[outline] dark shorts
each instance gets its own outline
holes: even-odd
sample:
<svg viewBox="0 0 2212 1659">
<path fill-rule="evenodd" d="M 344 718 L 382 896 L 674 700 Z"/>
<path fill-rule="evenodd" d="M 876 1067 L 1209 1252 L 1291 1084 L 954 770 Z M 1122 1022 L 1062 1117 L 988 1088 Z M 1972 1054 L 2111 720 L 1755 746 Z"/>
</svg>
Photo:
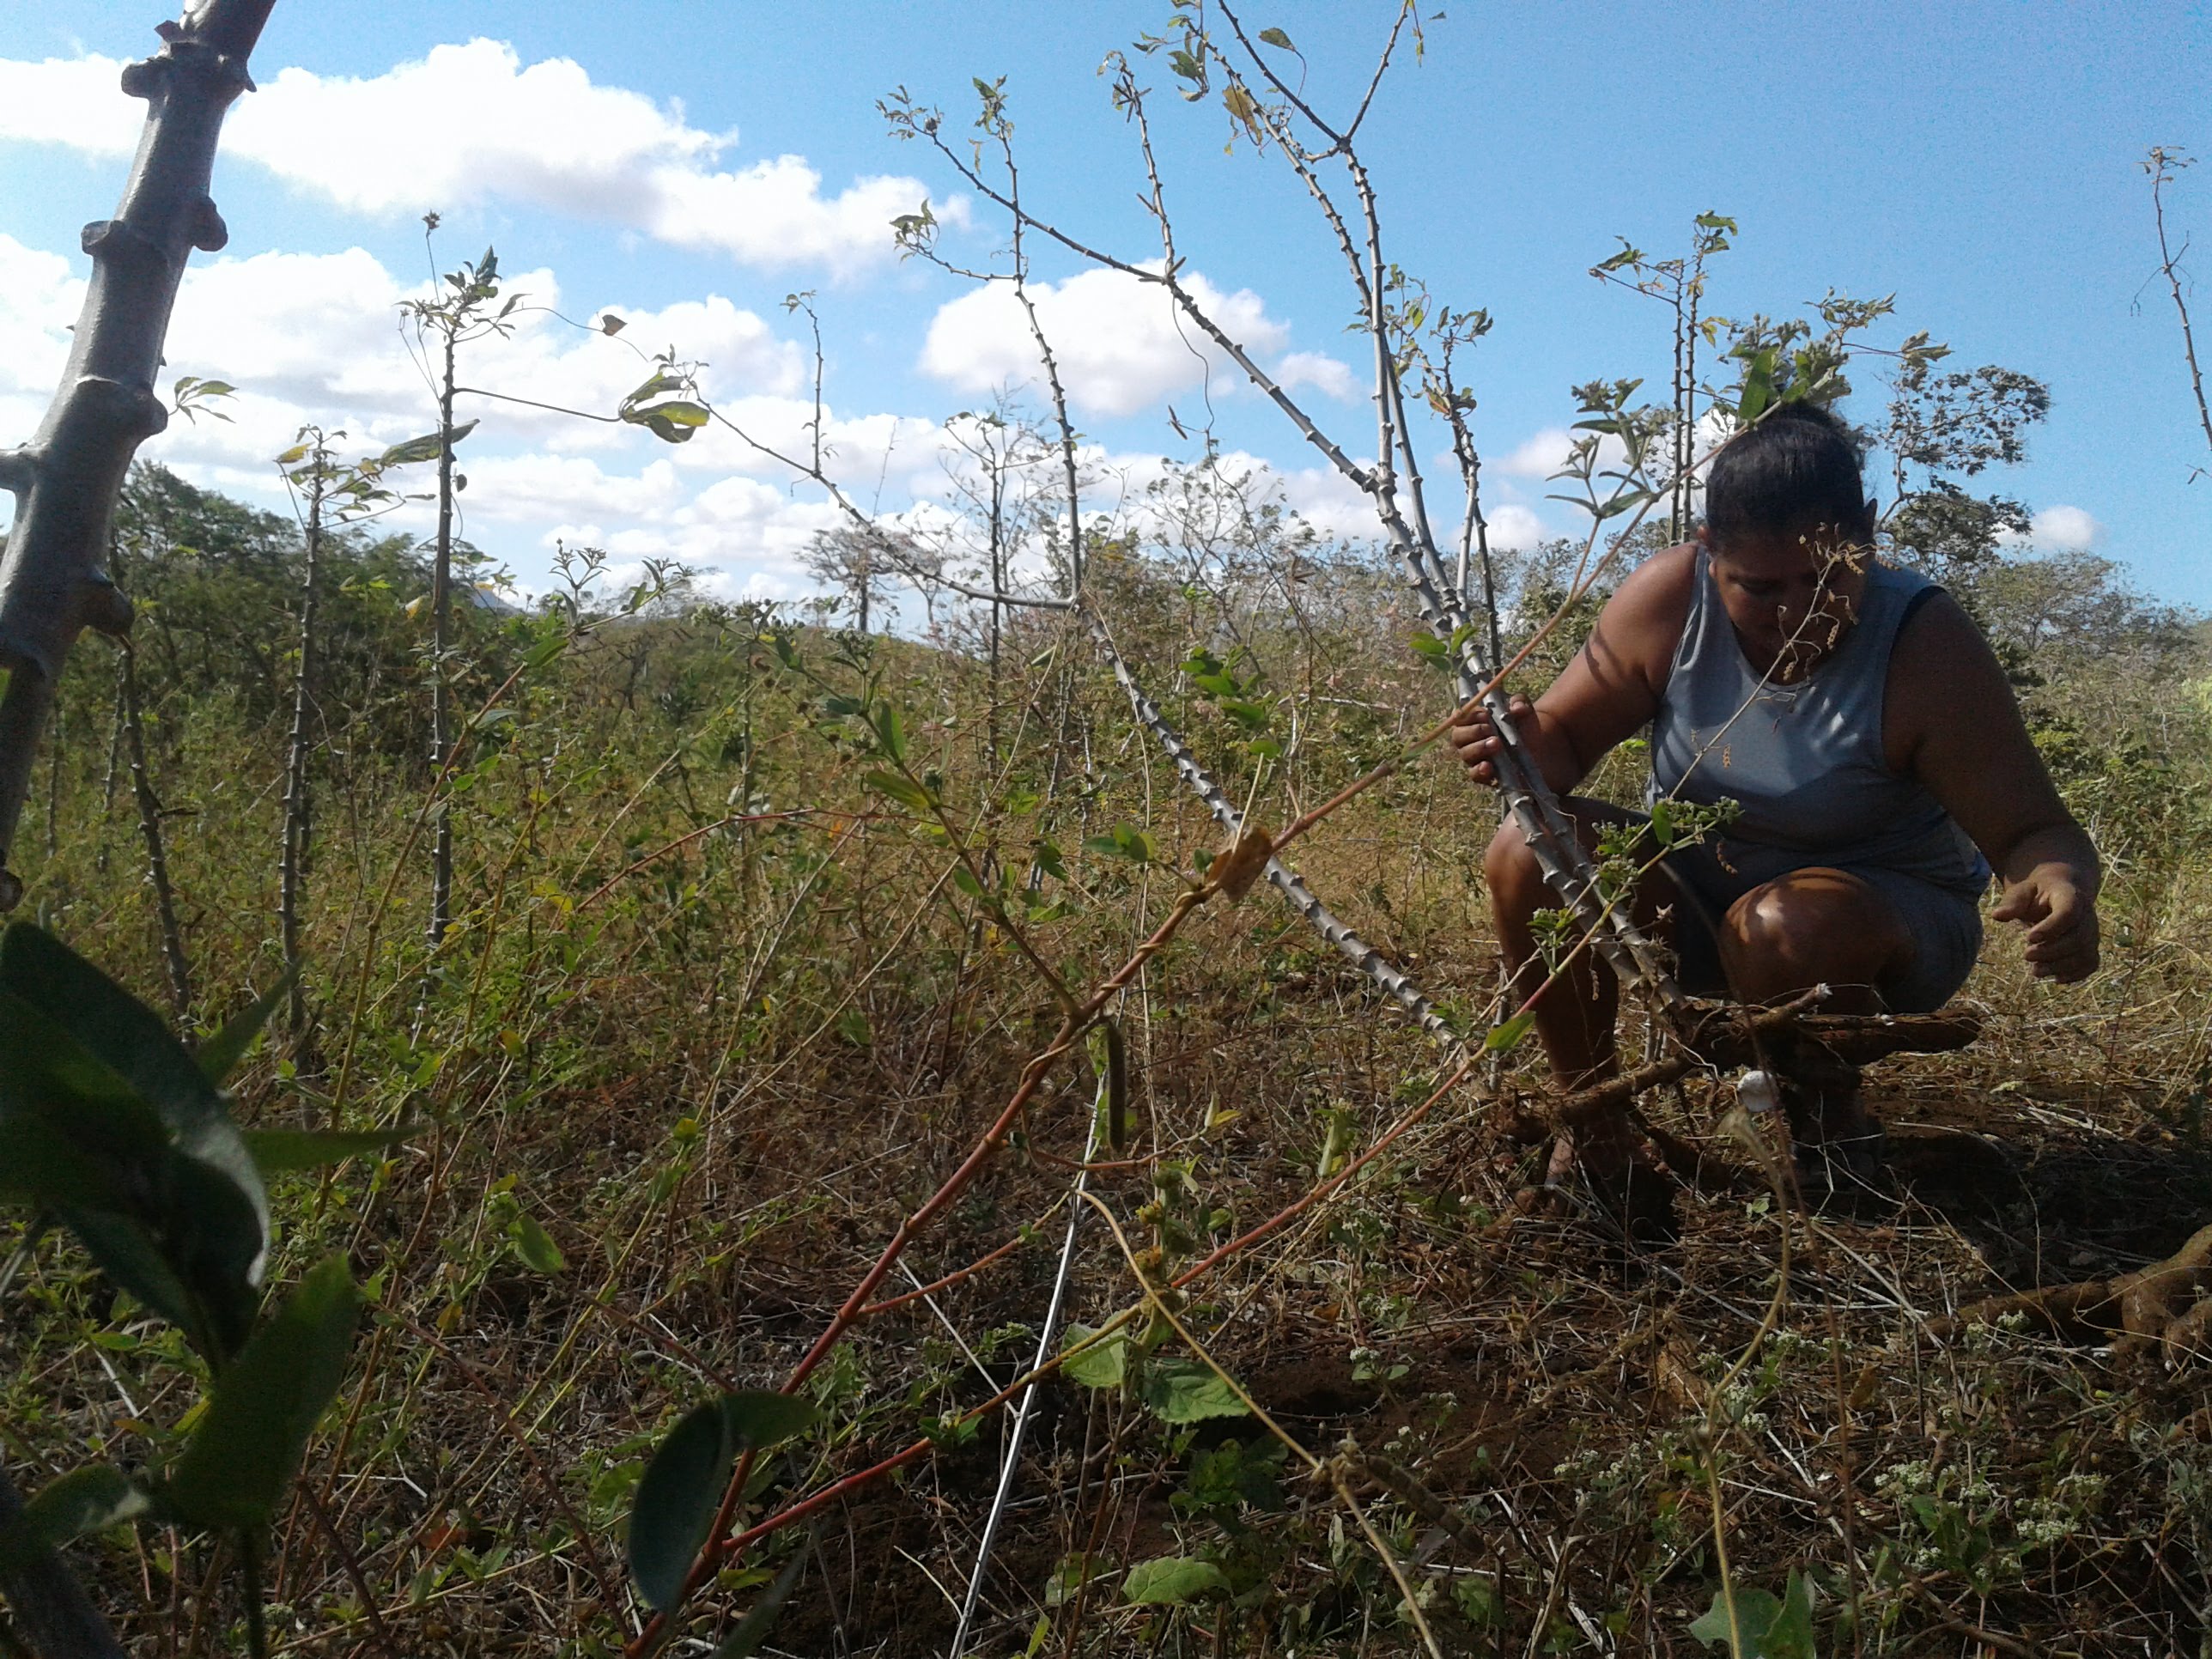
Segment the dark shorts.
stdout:
<svg viewBox="0 0 2212 1659">
<path fill-rule="evenodd" d="M 1891 868 L 1839 862 L 1808 863 L 1802 867 L 1833 868 L 1864 881 L 1881 893 L 1899 912 L 1917 946 L 1911 964 L 1874 987 L 1891 1012 L 1928 1012 L 1942 1007 L 1963 985 L 1978 960 L 1984 932 L 1979 896 Z M 1773 872 L 1754 877 L 1729 869 L 1709 847 L 1697 846 L 1670 853 L 1662 865 L 1682 896 L 1674 903 L 1675 943 L 1682 988 L 1694 996 L 1720 996 L 1728 994 L 1714 927 L 1737 899 L 1774 877 Z"/>
</svg>

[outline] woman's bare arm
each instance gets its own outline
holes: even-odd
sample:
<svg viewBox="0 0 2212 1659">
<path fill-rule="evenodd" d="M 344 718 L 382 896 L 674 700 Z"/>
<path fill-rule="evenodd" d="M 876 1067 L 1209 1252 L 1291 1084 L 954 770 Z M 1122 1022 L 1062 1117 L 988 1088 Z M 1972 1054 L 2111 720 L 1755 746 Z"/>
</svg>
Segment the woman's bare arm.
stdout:
<svg viewBox="0 0 2212 1659">
<path fill-rule="evenodd" d="M 1583 781 L 1608 750 L 1644 726 L 1656 714 L 1689 605 L 1696 550 L 1686 544 L 1654 556 L 1631 574 L 1607 603 L 1588 641 L 1551 687 L 1533 703 L 1514 698 L 1514 724 L 1553 792 L 1564 794 Z M 1495 784 L 1494 760 L 1504 746 L 1486 711 L 1478 710 L 1454 726 L 1451 739 L 1462 759 L 1480 782 Z"/>
<path fill-rule="evenodd" d="M 2100 959 L 2095 901 L 2102 874 L 2095 848 L 2063 802 L 2029 735 L 2001 665 L 1974 623 L 1948 595 L 1938 593 L 1917 611 L 1894 647 L 1888 681 L 1885 744 L 1893 767 L 1916 775 L 1979 848 L 2004 885 L 1994 917 L 2027 926 L 2026 956 L 2035 975 L 2071 983 L 2094 971 Z"/>
</svg>

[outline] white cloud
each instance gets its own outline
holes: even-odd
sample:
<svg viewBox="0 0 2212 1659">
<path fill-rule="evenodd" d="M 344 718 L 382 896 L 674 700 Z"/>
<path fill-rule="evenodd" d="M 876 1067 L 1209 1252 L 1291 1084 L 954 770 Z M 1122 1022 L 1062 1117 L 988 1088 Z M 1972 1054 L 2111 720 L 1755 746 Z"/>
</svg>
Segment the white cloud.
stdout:
<svg viewBox="0 0 2212 1659">
<path fill-rule="evenodd" d="M 524 65 L 510 45 L 484 39 L 442 46 L 374 77 L 328 76 L 288 67 L 233 108 L 222 138 L 225 156 L 255 161 L 291 185 L 362 214 L 386 217 L 492 202 L 545 209 L 621 226 L 674 246 L 720 252 L 760 269 L 813 264 L 845 275 L 894 256 L 889 221 L 916 209 L 927 193 L 919 180 L 900 176 L 860 177 L 834 197 L 823 194 L 821 175 L 799 156 L 786 154 L 730 169 L 721 165 L 737 137 L 691 127 L 680 111 L 623 88 L 595 84 L 581 65 L 562 58 Z M 128 155 L 135 148 L 145 106 L 119 92 L 119 61 L 91 57 L 38 63 L 0 59 L 0 138 L 62 143 L 102 155 Z M 966 223 L 966 199 L 957 197 L 935 205 L 940 221 Z"/>
<path fill-rule="evenodd" d="M 1524 441 L 1501 459 L 1491 464 L 1496 470 L 1513 477 L 1541 480 L 1548 478 L 1564 465 L 1575 435 L 1561 427 L 1545 428 Z"/>
<path fill-rule="evenodd" d="M 134 152 L 145 118 L 146 104 L 125 94 L 119 87 L 123 62 L 95 55 L 70 60 L 48 59 L 39 62 L 0 58 L 0 137 L 63 143 L 96 155 L 127 157 Z"/>
<path fill-rule="evenodd" d="M 1333 398 L 1349 401 L 1359 396 L 1361 390 L 1349 366 L 1324 354 L 1302 351 L 1287 354 L 1276 370 L 1275 379 L 1287 392 L 1310 386 Z"/>
<path fill-rule="evenodd" d="M 2069 551 L 2094 549 L 2104 540 L 2105 526 L 2087 511 L 2076 506 L 2060 504 L 2042 508 L 2033 514 L 2028 538 L 2034 546 L 2051 550 Z"/>
<path fill-rule="evenodd" d="M 256 459 L 290 443 L 290 429 L 309 418 L 361 441 L 394 441 L 434 424 L 434 394 L 426 368 L 411 352 L 399 302 L 425 291 L 403 283 L 360 248 L 329 255 L 270 253 L 194 265 L 182 283 L 168 343 L 168 373 L 216 376 L 239 387 L 231 428 L 204 423 L 194 429 L 201 453 L 214 445 Z M 800 386 L 802 356 L 759 318 L 716 295 L 653 311 L 600 304 L 587 314 L 613 310 L 629 324 L 622 338 L 573 328 L 551 313 L 567 307 L 554 273 L 541 270 L 507 275 L 503 293 L 521 297 L 507 337 L 491 336 L 463 345 L 458 376 L 462 384 L 605 416 L 651 371 L 650 351 L 665 345 L 705 362 L 700 380 L 717 403 L 757 394 L 787 395 Z M 586 422 L 555 411 L 464 395 L 464 414 L 483 419 L 483 435 L 530 439 L 560 451 L 658 445 L 633 428 Z M 0 315 L 13 308 L 0 293 Z"/>
<path fill-rule="evenodd" d="M 274 253 L 198 263 L 185 273 L 169 335 L 161 390 L 183 374 L 222 379 L 238 389 L 217 407 L 228 419 L 176 420 L 141 452 L 198 483 L 277 507 L 283 499 L 270 461 L 307 422 L 343 434 L 340 454 L 368 453 L 434 427 L 434 393 L 401 327 L 399 301 L 419 294 L 360 248 L 328 255 Z M 781 471 L 719 427 L 672 448 L 639 428 L 465 394 L 458 412 L 481 423 L 460 449 L 465 533 L 513 563 L 547 524 L 616 526 L 600 544 L 724 561 L 783 555 L 826 520 L 814 506 L 781 492 Z M 506 291 L 522 295 L 511 338 L 487 337 L 463 347 L 461 383 L 604 416 L 651 371 L 650 353 L 665 346 L 704 363 L 699 379 L 711 400 L 792 453 L 809 447 L 804 354 L 753 313 L 716 295 L 657 309 L 568 304 L 551 270 L 511 273 Z M 85 285 L 64 257 L 0 238 L 0 444 L 27 440 L 53 393 Z M 842 419 L 832 410 L 823 429 L 832 464 L 870 504 L 878 479 L 896 503 L 917 474 L 935 480 L 936 428 L 887 415 Z M 745 514 L 732 518 L 725 493 L 700 492 L 701 477 L 741 472 L 776 478 Z M 561 323 L 548 307 L 595 317 L 611 308 L 629 323 L 618 338 Z M 390 527 L 420 533 L 428 509 L 416 503 L 387 520 Z"/>
<path fill-rule="evenodd" d="M 69 261 L 58 255 L 30 248 L 0 233 L 0 447 L 11 447 L 29 439 L 52 395 L 68 356 L 70 328 L 82 305 L 85 282 L 72 275 Z"/>
<path fill-rule="evenodd" d="M 1092 269 L 1057 283 L 1031 283 L 1030 293 L 1071 402 L 1088 413 L 1120 417 L 1147 409 L 1172 394 L 1209 383 L 1216 397 L 1244 385 L 1243 377 L 1179 311 L 1165 289 L 1119 271 Z M 1043 385 L 1042 362 L 1018 299 L 1006 283 L 984 283 L 940 307 L 931 324 L 919 364 L 924 373 L 964 392 L 988 392 L 1004 386 Z M 1194 272 L 1182 279 L 1195 301 L 1231 337 L 1258 355 L 1279 350 L 1287 335 L 1284 325 L 1267 316 L 1261 298 L 1245 289 L 1227 295 Z"/>
<path fill-rule="evenodd" d="M 555 539 L 605 547 L 618 562 L 672 556 L 702 569 L 709 592 L 791 599 L 811 589 L 797 560 L 811 535 L 844 522 L 834 503 L 719 424 L 673 447 L 636 428 L 467 396 L 459 412 L 482 423 L 462 447 L 462 533 L 534 586 Z M 420 292 L 360 248 L 324 255 L 270 253 L 195 264 L 180 289 L 162 387 L 184 373 L 219 377 L 239 387 L 223 408 L 232 421 L 176 422 L 142 452 L 198 483 L 281 509 L 284 500 L 270 461 L 307 421 L 345 432 L 341 454 L 362 453 L 427 431 L 434 422 L 433 392 L 399 328 L 398 302 Z M 511 339 L 485 339 L 464 349 L 461 380 L 574 409 L 606 412 L 650 368 L 641 356 L 667 345 L 708 362 L 702 377 L 714 405 L 762 442 L 794 457 L 811 454 L 814 409 L 806 355 L 758 317 L 716 295 L 645 311 L 599 294 L 568 297 L 552 270 L 510 272 L 508 291 L 524 294 Z M 945 518 L 941 501 L 964 459 L 941 427 L 927 419 L 832 407 L 823 412 L 824 463 L 860 507 L 919 530 Z M 84 289 L 69 258 L 0 238 L 0 443 L 26 438 L 52 394 Z M 1378 533 L 1371 503 L 1328 466 L 1276 465 L 1253 453 L 1231 453 L 1224 468 L 1250 472 L 1324 534 L 1366 538 Z M 1146 486 L 1166 467 L 1158 454 L 1118 454 L 1085 445 L 1086 509 L 1144 518 Z M 580 317 L 611 309 L 629 320 L 618 338 L 574 329 L 540 307 L 556 307 Z M 1246 308 L 1246 333 L 1279 344 L 1256 299 L 1231 295 L 1224 309 Z M 1492 513 L 1494 543 L 1516 545 L 1526 510 L 1503 506 Z M 384 521 L 393 531 L 425 534 L 430 511 L 418 501 Z M 427 467 L 407 487 L 428 488 Z M 1142 378 L 1123 364 L 1124 385 Z"/>
<path fill-rule="evenodd" d="M 1486 509 L 1487 542 L 1494 549 L 1522 550 L 1532 549 L 1557 533 L 1530 508 L 1520 504 L 1504 504 Z"/>
</svg>

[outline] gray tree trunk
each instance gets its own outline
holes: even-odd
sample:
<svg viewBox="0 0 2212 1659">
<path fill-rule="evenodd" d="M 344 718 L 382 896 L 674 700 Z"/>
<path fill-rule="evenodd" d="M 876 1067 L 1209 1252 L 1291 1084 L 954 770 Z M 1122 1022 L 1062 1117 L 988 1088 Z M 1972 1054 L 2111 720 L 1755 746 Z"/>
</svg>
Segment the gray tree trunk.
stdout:
<svg viewBox="0 0 2212 1659">
<path fill-rule="evenodd" d="M 131 608 L 101 566 L 116 500 L 138 444 L 164 428 L 167 415 L 154 386 L 176 291 L 191 249 L 219 250 L 228 234 L 208 191 L 221 125 L 231 100 L 251 85 L 246 65 L 274 0 L 202 0 L 180 22 L 161 24 L 162 51 L 123 71 L 124 91 L 149 100 L 148 121 L 115 219 L 87 225 L 82 240 L 94 266 L 59 392 L 31 443 L 0 454 L 0 484 L 16 495 L 16 517 L 0 563 L 0 665 L 9 672 L 0 708 L 0 911 L 21 901 L 22 882 L 6 865 L 30 786 L 38 741 L 70 647 L 88 625 L 118 635 L 128 630 Z"/>
</svg>

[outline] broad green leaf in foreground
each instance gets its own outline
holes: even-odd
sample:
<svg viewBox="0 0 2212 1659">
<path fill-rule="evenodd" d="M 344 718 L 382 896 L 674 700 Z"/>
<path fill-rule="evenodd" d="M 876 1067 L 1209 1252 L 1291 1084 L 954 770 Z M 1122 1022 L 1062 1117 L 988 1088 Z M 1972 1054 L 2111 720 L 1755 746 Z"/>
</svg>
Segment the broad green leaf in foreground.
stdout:
<svg viewBox="0 0 2212 1659">
<path fill-rule="evenodd" d="M 71 1471 L 46 1486 L 27 1504 L 16 1521 L 0 1531 L 0 1572 L 20 1566 L 40 1553 L 133 1519 L 153 1508 L 148 1494 L 118 1470 L 106 1465 L 90 1465 Z"/>
<path fill-rule="evenodd" d="M 57 1211 L 112 1275 L 182 1327 L 217 1359 L 236 1350 L 252 1322 L 269 1234 L 267 1201 L 260 1176 L 214 1084 L 154 1012 L 36 926 L 17 923 L 0 937 L 0 1120 L 27 1114 L 62 1132 L 77 1152 L 111 1169 L 111 1189 L 97 1200 L 83 1199 Z M 148 1268 L 149 1250 L 162 1271 Z"/>
<path fill-rule="evenodd" d="M 307 1440 L 343 1376 L 358 1311 L 358 1294 L 343 1257 L 331 1257 L 311 1272 L 282 1309 L 256 1330 L 235 1361 L 220 1373 L 211 1388 L 209 1408 L 181 1458 L 169 1487 L 169 1504 L 187 1522 L 204 1527 L 257 1528 L 269 1522 L 297 1469 Z"/>
<path fill-rule="evenodd" d="M 805 1430 L 818 1415 L 813 1404 L 799 1397 L 748 1390 L 720 1396 L 688 1412 L 664 1438 L 641 1478 L 631 1510 L 628 1546 L 630 1571 L 642 1598 L 657 1611 L 673 1606 L 693 1563 L 706 1543 L 739 1452 L 771 1446 Z"/>
</svg>

